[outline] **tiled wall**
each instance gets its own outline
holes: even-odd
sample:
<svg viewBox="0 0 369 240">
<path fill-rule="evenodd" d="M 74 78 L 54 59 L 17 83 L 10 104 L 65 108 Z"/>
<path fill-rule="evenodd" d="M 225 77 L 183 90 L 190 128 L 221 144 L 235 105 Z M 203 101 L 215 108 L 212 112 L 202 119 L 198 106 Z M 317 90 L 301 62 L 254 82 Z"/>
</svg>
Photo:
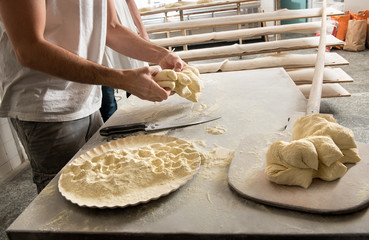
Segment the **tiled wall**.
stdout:
<svg viewBox="0 0 369 240">
<path fill-rule="evenodd" d="M 24 160 L 23 161 L 23 156 L 19 154 L 16 143 L 13 136 L 8 120 L 8 119 L 4 118 L 0 118 L 0 181 L 1 181 L 6 177 L 11 174 L 11 172 L 21 165 L 21 164 Z"/>
</svg>

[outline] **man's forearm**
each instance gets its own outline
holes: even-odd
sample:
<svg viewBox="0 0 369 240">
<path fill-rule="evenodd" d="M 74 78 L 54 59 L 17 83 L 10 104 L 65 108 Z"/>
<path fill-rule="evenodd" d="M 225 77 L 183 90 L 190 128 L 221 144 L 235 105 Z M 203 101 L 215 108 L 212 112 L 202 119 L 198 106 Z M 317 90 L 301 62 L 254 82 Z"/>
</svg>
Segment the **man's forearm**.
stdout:
<svg viewBox="0 0 369 240">
<path fill-rule="evenodd" d="M 168 50 L 143 39 L 135 34 L 133 32 L 119 24 L 114 25 L 108 25 L 107 40 L 107 45 L 118 52 L 130 57 L 140 60 L 154 63 L 158 64 L 165 56 L 169 54 Z"/>
<path fill-rule="evenodd" d="M 107 19 L 107 33 L 106 44 L 111 48 L 120 53 L 133 58 L 144 61 L 158 64 L 164 59 L 165 59 L 170 52 L 164 48 L 154 44 L 149 41 L 145 40 L 134 33 L 129 29 L 121 25 L 118 19 L 114 2 L 114 0 L 108 0 Z"/>
<path fill-rule="evenodd" d="M 117 84 L 110 79 L 115 79 L 122 73 L 113 69 L 109 69 L 103 66 L 83 58 L 51 43 L 45 40 L 33 44 L 32 47 L 27 48 L 27 50 L 22 52 L 18 58 L 21 64 L 32 69 L 46 73 L 61 78 L 72 81 L 86 84 L 103 85 L 114 87 L 122 88 L 122 86 L 113 86 Z"/>
<path fill-rule="evenodd" d="M 139 35 L 143 38 L 149 40 L 148 34 L 142 21 L 140 13 L 134 0 L 126 0 L 130 12 L 135 25 L 137 28 L 139 32 Z"/>
</svg>

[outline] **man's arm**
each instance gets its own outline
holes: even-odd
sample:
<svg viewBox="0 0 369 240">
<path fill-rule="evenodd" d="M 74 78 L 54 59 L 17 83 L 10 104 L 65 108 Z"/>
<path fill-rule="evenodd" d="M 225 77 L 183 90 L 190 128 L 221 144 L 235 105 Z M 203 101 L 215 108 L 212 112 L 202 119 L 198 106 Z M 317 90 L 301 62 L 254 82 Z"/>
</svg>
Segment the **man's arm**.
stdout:
<svg viewBox="0 0 369 240">
<path fill-rule="evenodd" d="M 140 13 L 135 2 L 135 0 L 126 0 L 126 2 L 128 6 L 130 12 L 135 25 L 137 28 L 141 37 L 147 40 L 149 40 L 149 37 L 142 21 Z"/>
<path fill-rule="evenodd" d="M 120 53 L 133 58 L 144 61 L 159 64 L 162 68 L 167 69 L 165 68 L 173 69 L 179 71 L 183 68 L 185 64 L 177 55 L 172 52 L 149 41 L 147 41 L 120 24 L 116 14 L 114 0 L 108 0 L 108 13 L 107 36 L 107 45 L 111 48 Z"/>
<path fill-rule="evenodd" d="M 155 75 L 158 70 L 155 68 L 143 68 L 132 70 L 120 70 L 110 69 L 82 58 L 44 39 L 44 34 L 46 19 L 46 5 L 45 0 L 29 0 L 25 1 L 21 0 L 0 0 L 0 16 L 4 25 L 18 60 L 23 66 L 71 81 L 88 84 L 103 85 L 119 89 L 123 89 L 143 99 L 153 101 L 161 101 L 168 98 L 169 93 L 157 85 L 152 79 L 152 75 Z"/>
</svg>

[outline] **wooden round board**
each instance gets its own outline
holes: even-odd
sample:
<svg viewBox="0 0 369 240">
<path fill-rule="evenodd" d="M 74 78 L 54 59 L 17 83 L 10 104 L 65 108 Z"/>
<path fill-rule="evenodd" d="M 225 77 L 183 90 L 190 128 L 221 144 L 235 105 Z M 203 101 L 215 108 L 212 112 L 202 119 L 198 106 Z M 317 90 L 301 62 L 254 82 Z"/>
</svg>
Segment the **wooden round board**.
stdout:
<svg viewBox="0 0 369 240">
<path fill-rule="evenodd" d="M 247 199 L 265 204 L 288 209 L 319 214 L 342 214 L 355 212 L 369 206 L 369 145 L 358 142 L 359 154 L 362 160 L 356 164 L 346 164 L 348 170 L 343 177 L 335 181 L 329 182 L 318 179 L 314 179 L 312 184 L 306 189 L 296 186 L 291 186 L 279 185 L 269 181 L 266 177 L 264 172 L 265 166 L 265 154 L 270 144 L 281 138 L 281 134 L 270 134 L 272 135 L 254 136 L 250 137 L 242 141 L 239 147 L 236 151 L 229 170 L 228 179 L 229 184 L 234 190 Z"/>
</svg>

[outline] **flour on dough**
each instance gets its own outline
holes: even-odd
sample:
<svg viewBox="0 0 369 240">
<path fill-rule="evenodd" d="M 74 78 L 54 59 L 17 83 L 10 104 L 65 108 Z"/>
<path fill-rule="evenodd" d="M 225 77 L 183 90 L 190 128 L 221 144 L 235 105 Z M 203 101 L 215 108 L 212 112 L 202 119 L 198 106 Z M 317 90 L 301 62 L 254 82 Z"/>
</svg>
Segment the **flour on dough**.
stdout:
<svg viewBox="0 0 369 240">
<path fill-rule="evenodd" d="M 161 194 L 168 193 L 182 185 L 197 171 L 201 163 L 202 157 L 202 153 L 190 142 L 173 137 L 149 135 L 150 136 L 140 136 L 127 138 L 122 141 L 122 146 L 114 142 L 110 142 L 111 145 L 116 147 L 104 148 L 97 154 L 95 154 L 91 157 L 79 157 L 63 169 L 59 182 L 59 189 L 66 198 L 80 205 L 104 207 L 105 206 L 112 207 L 133 204 L 159 197 Z M 124 140 L 130 144 L 125 144 Z M 145 140 L 149 138 L 150 141 Z"/>
</svg>

